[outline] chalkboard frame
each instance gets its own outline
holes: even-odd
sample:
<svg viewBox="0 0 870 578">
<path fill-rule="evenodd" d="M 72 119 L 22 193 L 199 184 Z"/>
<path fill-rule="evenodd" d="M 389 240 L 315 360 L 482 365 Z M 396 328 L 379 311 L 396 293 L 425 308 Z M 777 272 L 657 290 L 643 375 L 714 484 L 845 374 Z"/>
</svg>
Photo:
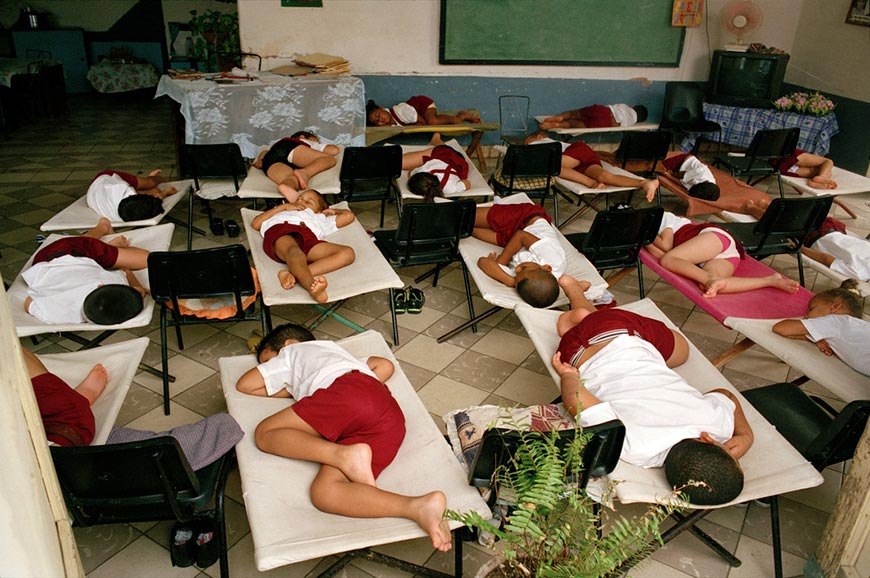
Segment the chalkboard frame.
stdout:
<svg viewBox="0 0 870 578">
<path fill-rule="evenodd" d="M 440 0 L 439 57 L 439 63 L 453 65 L 460 64 L 483 65 L 532 65 L 555 66 L 585 66 L 675 68 L 679 67 L 685 41 L 685 27 L 679 27 L 679 41 L 674 60 L 666 62 L 612 61 L 588 60 L 529 60 L 518 58 L 490 59 L 480 58 L 450 58 L 446 56 L 448 48 L 447 22 L 447 4 L 452 0 Z"/>
</svg>

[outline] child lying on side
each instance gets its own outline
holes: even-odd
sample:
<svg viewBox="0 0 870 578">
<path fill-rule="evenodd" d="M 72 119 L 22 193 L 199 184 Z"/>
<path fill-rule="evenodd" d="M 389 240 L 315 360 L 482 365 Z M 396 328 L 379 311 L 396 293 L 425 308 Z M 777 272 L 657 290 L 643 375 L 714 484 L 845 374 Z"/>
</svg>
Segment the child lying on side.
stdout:
<svg viewBox="0 0 870 578">
<path fill-rule="evenodd" d="M 368 126 L 445 125 L 460 124 L 464 122 L 471 123 L 478 123 L 482 120 L 477 116 L 466 110 L 459 111 L 456 116 L 451 115 L 439 114 L 433 100 L 427 96 L 418 95 L 388 108 L 378 106 L 373 100 L 369 100 L 366 106 L 366 117 Z"/>
<path fill-rule="evenodd" d="M 163 212 L 162 199 L 176 193 L 177 189 L 173 187 L 159 188 L 159 184 L 168 182 L 159 169 L 149 173 L 147 177 L 141 177 L 128 173 L 112 170 L 106 170 L 97 174 L 89 186 L 86 195 L 86 204 L 99 215 L 107 218 L 112 222 L 145 220 L 156 216 Z"/>
<path fill-rule="evenodd" d="M 442 197 L 446 194 L 460 193 L 466 191 L 471 186 L 468 178 L 468 163 L 463 155 L 449 146 L 445 145 L 439 133 L 435 133 L 429 143 L 432 147 L 421 151 L 405 153 L 402 160 L 402 170 L 409 170 L 408 189 L 413 193 L 423 197 L 424 202 L 434 202 L 434 197 Z"/>
</svg>

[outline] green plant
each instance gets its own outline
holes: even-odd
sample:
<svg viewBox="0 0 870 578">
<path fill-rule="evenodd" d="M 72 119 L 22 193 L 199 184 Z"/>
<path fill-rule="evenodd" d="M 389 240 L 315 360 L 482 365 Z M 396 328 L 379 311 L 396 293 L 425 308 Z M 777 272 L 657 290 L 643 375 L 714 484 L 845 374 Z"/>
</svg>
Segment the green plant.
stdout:
<svg viewBox="0 0 870 578">
<path fill-rule="evenodd" d="M 518 447 L 508 464 L 500 465 L 493 475 L 493 486 L 501 496 L 509 496 L 513 505 L 502 526 L 498 527 L 475 512 L 460 514 L 451 510 L 446 513 L 448 518 L 461 521 L 469 527 L 492 533 L 503 543 L 503 553 L 489 576 L 557 578 L 569 578 L 617 576 L 642 560 L 661 544 L 659 524 L 676 509 L 676 499 L 659 505 L 651 505 L 643 516 L 629 520 L 614 514 L 605 532 L 605 518 L 593 506 L 594 500 L 572 480 L 581 479 L 583 450 L 589 438 L 578 429 L 564 451 L 557 446 L 558 432 L 543 433 L 521 432 Z"/>
<path fill-rule="evenodd" d="M 217 57 L 219 53 L 237 53 L 241 51 L 240 44 L 238 17 L 237 13 L 225 13 L 209 9 L 200 14 L 195 10 L 190 11 L 191 17 L 188 23 L 195 36 L 192 56 L 202 63 L 201 70 L 209 72 L 218 70 L 218 61 Z"/>
</svg>

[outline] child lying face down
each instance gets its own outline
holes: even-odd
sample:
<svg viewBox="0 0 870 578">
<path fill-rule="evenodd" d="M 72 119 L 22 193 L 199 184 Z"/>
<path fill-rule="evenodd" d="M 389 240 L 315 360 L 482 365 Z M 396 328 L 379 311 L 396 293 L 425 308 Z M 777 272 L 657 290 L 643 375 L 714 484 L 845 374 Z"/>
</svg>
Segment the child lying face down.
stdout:
<svg viewBox="0 0 870 578">
<path fill-rule="evenodd" d="M 742 247 L 728 232 L 712 223 L 694 223 L 688 219 L 665 211 L 656 240 L 645 248 L 657 259 L 664 268 L 696 282 L 705 297 L 711 298 L 720 293 L 737 293 L 767 287 L 773 287 L 789 293 L 797 292 L 799 283 L 776 274 L 765 277 L 733 277 L 734 272 L 745 255 Z"/>
<path fill-rule="evenodd" d="M 559 128 L 593 128 L 616 127 L 629 127 L 646 120 L 648 112 L 645 106 L 641 105 L 631 106 L 624 104 L 603 105 L 596 104 L 582 108 L 566 111 L 558 115 L 548 117 L 540 124 L 540 128 L 544 130 Z"/>
<path fill-rule="evenodd" d="M 175 187 L 165 187 L 161 189 L 159 185 L 168 181 L 158 169 L 149 173 L 147 177 L 141 177 L 120 171 L 106 170 L 97 174 L 89 186 L 86 195 L 86 204 L 99 215 L 107 218 L 112 222 L 146 220 L 154 217 L 163 212 L 162 200 L 178 191 Z"/>
<path fill-rule="evenodd" d="M 422 151 L 404 153 L 402 159 L 402 170 L 409 170 L 408 188 L 413 193 L 423 197 L 424 202 L 434 202 L 434 197 L 442 197 L 446 194 L 460 193 L 466 191 L 471 186 L 468 178 L 468 163 L 463 155 L 449 146 L 445 145 L 439 133 L 435 133 L 429 143 L 432 147 Z"/>
<path fill-rule="evenodd" d="M 490 277 L 509 287 L 514 287 L 525 302 L 534 307 L 549 307 L 559 297 L 559 286 L 557 280 L 566 270 L 566 255 L 551 224 L 551 219 L 541 206 L 531 203 L 498 203 L 498 197 L 492 207 L 477 207 L 472 237 L 504 248 L 500 254 L 492 253 L 479 259 L 478 266 Z"/>
<path fill-rule="evenodd" d="M 384 382 L 392 376 L 395 368 L 390 360 L 379 357 L 358 360 L 332 341 L 314 341 L 314 336 L 301 326 L 288 324 L 277 327 L 262 340 L 257 355 L 259 365 L 242 375 L 237 384 L 237 390 L 251 395 L 294 398 L 296 403 L 265 419 L 256 429 L 255 442 L 262 451 L 280 456 L 321 463 L 321 468 L 310 488 L 312 504 L 324 512 L 358 518 L 401 517 L 412 520 L 428 533 L 435 548 L 445 552 L 452 547 L 449 528 L 443 518 L 447 500 L 442 492 L 436 491 L 420 496 L 404 496 L 379 489 L 376 485 L 377 476 L 393 461 L 405 436 L 405 419 L 401 409 Z"/>
<path fill-rule="evenodd" d="M 529 136 L 524 140 L 525 144 L 539 144 L 557 142 L 562 146 L 560 177 L 594 189 L 603 189 L 609 186 L 642 188 L 648 202 L 652 201 L 659 186 L 659 181 L 655 179 L 643 179 L 614 174 L 604 169 L 599 156 L 584 142 L 566 143 L 550 139 L 542 131 Z"/>
<path fill-rule="evenodd" d="M 334 145 L 321 143 L 316 135 L 307 131 L 298 131 L 290 137 L 279 140 L 266 151 L 262 151 L 253 163 L 254 167 L 262 169 L 269 179 L 278 184 L 278 189 L 288 202 L 296 202 L 300 190 L 308 189 L 308 180 L 315 175 L 336 166 L 335 156 L 341 151 Z"/>
<path fill-rule="evenodd" d="M 102 217 L 96 227 L 82 236 L 62 238 L 40 249 L 34 257 L 32 266 L 20 274 L 28 286 L 24 307 L 27 312 L 45 323 L 54 324 L 91 322 L 102 325 L 111 325 L 123 322 L 137 315 L 143 308 L 142 298 L 148 293 L 131 271 L 147 268 L 148 250 L 132 247 L 123 235 L 105 243 L 101 238 L 114 232 L 108 219 Z"/>
<path fill-rule="evenodd" d="M 820 351 L 829 356 L 835 355 L 848 365 L 860 373 L 870 376 L 870 323 L 862 318 L 863 308 L 855 279 L 848 279 L 842 283 L 840 287 L 816 294 L 809 303 L 807 313 L 803 319 L 788 319 L 777 322 L 772 328 L 775 333 L 792 339 L 805 340 L 815 343 Z"/>
<path fill-rule="evenodd" d="M 669 368 L 682 364 L 688 358 L 688 345 L 684 338 L 660 321 L 617 309 L 596 310 L 585 298 L 584 291 L 589 284 L 566 275 L 559 280 L 571 303 L 571 310 L 561 315 L 556 326 L 562 339 L 551 363 L 561 378 L 562 398 L 566 407 L 584 427 L 619 418 L 626 427 L 626 436 L 620 459 L 636 466 L 647 468 L 664 466 L 668 482 L 685 493 L 693 504 L 712 505 L 732 501 L 742 491 L 743 475 L 738 461 L 751 447 L 755 438 L 737 398 L 727 390 L 717 389 L 703 395 Z M 704 482 L 704 486 L 687 486 L 689 480 Z"/>
<path fill-rule="evenodd" d="M 286 263 L 287 269 L 279 272 L 278 277 L 283 288 L 292 289 L 298 281 L 305 288 L 316 302 L 323 303 L 328 301 L 327 289 L 328 283 L 324 275 L 355 262 L 355 253 L 351 247 L 324 241 L 325 237 L 354 221 L 354 214 L 349 210 L 329 208 L 321 195 L 312 188 L 300 193 L 297 203 L 284 203 L 262 213 L 252 220 L 253 229 L 260 231 L 263 237 L 263 249 L 269 257 L 276 261 Z"/>
<path fill-rule="evenodd" d="M 456 116 L 451 115 L 439 114 L 433 100 L 423 95 L 418 95 L 388 108 L 378 106 L 373 100 L 369 100 L 366 106 L 366 117 L 368 126 L 445 125 L 460 124 L 464 122 L 471 123 L 481 123 L 481 118 L 466 110 L 459 111 Z"/>
</svg>

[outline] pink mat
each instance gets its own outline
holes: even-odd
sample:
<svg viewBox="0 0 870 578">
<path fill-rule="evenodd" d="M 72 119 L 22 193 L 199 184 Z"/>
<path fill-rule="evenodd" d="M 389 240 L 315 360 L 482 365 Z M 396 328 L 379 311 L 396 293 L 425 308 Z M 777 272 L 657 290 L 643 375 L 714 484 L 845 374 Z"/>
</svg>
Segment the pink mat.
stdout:
<svg viewBox="0 0 870 578">
<path fill-rule="evenodd" d="M 733 317 L 756 319 L 802 318 L 814 293 L 801 286 L 796 294 L 792 295 L 774 288 L 766 288 L 740 293 L 718 295 L 713 298 L 705 298 L 695 282 L 664 269 L 659 262 L 644 248 L 640 253 L 641 261 L 723 325 L 726 318 Z M 735 272 L 736 277 L 762 277 L 776 272 L 748 255 L 740 264 Z"/>
</svg>

